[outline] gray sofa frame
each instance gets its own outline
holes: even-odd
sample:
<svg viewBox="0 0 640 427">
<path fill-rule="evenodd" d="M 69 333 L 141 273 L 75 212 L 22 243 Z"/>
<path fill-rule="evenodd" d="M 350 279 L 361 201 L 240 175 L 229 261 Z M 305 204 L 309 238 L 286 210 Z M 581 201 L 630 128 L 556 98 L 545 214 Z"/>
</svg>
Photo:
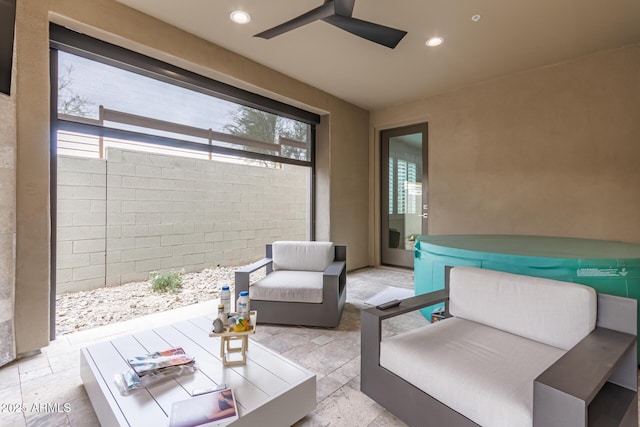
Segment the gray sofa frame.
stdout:
<svg viewBox="0 0 640 427">
<path fill-rule="evenodd" d="M 619 426 L 638 427 L 637 380 L 637 300 L 598 293 L 598 317 L 595 330 L 586 337 L 538 377 L 534 382 L 533 423 L 535 427 Z M 451 317 L 448 306 L 449 294 L 449 266 L 445 271 L 445 289 L 405 299 L 399 306 L 384 311 L 373 308 L 361 311 L 361 391 L 411 426 L 465 427 L 478 425 L 388 370 L 379 365 L 382 321 L 403 314 L 439 303 L 445 302 L 445 317 Z"/>
<path fill-rule="evenodd" d="M 288 302 L 257 300 L 251 300 L 251 309 L 258 311 L 258 323 L 265 323 L 324 327 L 333 328 L 338 326 L 346 299 L 346 245 L 334 245 L 335 251 L 334 261 L 328 266 L 323 275 L 323 303 Z M 235 272 L 235 290 L 237 299 L 240 292 L 249 290 L 250 280 L 250 274 L 265 267 L 268 275 L 273 271 L 272 244 L 266 244 L 266 258 L 240 269 Z"/>
</svg>

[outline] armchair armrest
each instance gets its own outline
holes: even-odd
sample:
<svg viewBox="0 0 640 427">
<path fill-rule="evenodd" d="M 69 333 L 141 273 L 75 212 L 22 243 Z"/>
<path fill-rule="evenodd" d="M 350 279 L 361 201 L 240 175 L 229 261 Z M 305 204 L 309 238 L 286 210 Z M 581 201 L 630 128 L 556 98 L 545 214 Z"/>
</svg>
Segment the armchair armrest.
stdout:
<svg viewBox="0 0 640 427">
<path fill-rule="evenodd" d="M 345 293 L 346 279 L 346 261 L 335 261 L 329 264 L 323 273 L 322 281 L 323 285 L 323 303 L 329 303 L 339 305 L 339 302 L 342 298 L 343 304 L 346 297 Z"/>
<path fill-rule="evenodd" d="M 323 273 L 323 301 L 334 296 L 339 298 L 343 295 L 346 284 L 346 246 L 342 245 L 336 245 L 334 261 L 329 264 Z"/>
<path fill-rule="evenodd" d="M 637 405 L 637 379 L 636 336 L 606 328 L 596 327 L 592 332 L 546 370 L 534 382 L 534 426 L 551 426 L 556 425 L 571 426 L 602 425 L 613 426 L 622 425 L 628 415 L 629 407 Z"/>
<path fill-rule="evenodd" d="M 238 296 L 240 292 L 249 290 L 250 274 L 255 271 L 261 268 L 265 267 L 269 268 L 272 263 L 272 258 L 263 258 L 263 259 L 241 268 L 235 271 L 235 292 Z"/>
<path fill-rule="evenodd" d="M 261 268 L 266 266 L 271 263 L 272 263 L 272 258 L 264 258 L 251 264 L 236 270 L 236 273 L 251 273 Z"/>
<path fill-rule="evenodd" d="M 334 261 L 326 268 L 323 274 L 329 276 L 339 276 L 345 268 L 347 262 L 343 261 Z"/>
</svg>

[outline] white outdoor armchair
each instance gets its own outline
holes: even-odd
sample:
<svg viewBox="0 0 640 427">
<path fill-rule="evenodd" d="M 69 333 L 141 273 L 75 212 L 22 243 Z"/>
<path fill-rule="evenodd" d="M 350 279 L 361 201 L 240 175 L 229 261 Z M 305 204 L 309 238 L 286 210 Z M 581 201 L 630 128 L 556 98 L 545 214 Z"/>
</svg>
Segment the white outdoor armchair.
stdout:
<svg viewBox="0 0 640 427">
<path fill-rule="evenodd" d="M 331 242 L 279 241 L 266 245 L 266 258 L 236 271 L 235 276 L 235 287 L 236 297 L 242 291 L 249 291 L 252 310 L 258 310 L 260 323 L 269 323 L 329 327 L 338 326 L 346 298 L 346 246 L 335 245 Z M 262 279 L 250 285 L 250 273 L 265 267 L 267 275 Z"/>
</svg>

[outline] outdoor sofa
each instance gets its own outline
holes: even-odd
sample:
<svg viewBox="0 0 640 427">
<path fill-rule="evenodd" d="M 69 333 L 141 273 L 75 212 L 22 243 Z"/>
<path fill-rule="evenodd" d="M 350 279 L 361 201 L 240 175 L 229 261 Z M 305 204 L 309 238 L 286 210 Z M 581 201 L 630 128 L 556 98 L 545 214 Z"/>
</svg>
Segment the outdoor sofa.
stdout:
<svg viewBox="0 0 640 427">
<path fill-rule="evenodd" d="M 361 331 L 361 390 L 384 407 L 411 426 L 484 426 L 488 427 L 549 426 L 563 427 L 586 426 L 638 426 L 637 391 L 636 300 L 597 293 L 592 288 L 576 284 L 467 267 L 446 268 L 446 289 L 402 300 L 399 306 L 385 310 L 363 309 Z M 420 328 L 382 339 L 382 321 L 408 312 L 445 302 L 445 319 Z"/>
</svg>

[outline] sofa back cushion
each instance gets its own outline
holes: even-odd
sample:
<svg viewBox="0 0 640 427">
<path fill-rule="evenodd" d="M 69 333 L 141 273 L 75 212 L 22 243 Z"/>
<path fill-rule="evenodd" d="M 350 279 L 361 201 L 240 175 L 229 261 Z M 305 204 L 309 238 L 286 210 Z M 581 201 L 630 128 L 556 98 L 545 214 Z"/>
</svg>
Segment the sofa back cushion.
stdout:
<svg viewBox="0 0 640 427">
<path fill-rule="evenodd" d="M 277 241 L 272 244 L 272 248 L 273 270 L 280 270 L 315 271 L 322 272 L 334 261 L 335 253 L 334 244 L 330 242 L 289 241 Z"/>
<path fill-rule="evenodd" d="M 595 328 L 597 309 L 597 296 L 593 288 L 577 284 L 469 267 L 456 267 L 451 270 L 450 283 L 450 313 L 454 316 L 477 322 L 568 351 Z"/>
</svg>

